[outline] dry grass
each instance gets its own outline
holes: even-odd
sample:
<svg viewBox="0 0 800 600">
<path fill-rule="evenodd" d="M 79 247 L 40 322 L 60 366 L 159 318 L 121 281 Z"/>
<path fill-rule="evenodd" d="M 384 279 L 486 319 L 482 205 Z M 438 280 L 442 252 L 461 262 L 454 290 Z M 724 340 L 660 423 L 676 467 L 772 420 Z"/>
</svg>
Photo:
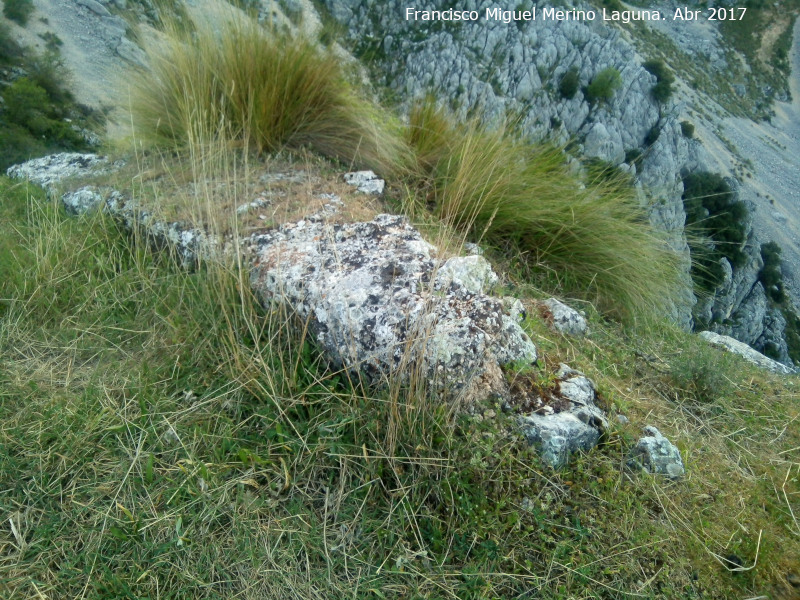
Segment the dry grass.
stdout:
<svg viewBox="0 0 800 600">
<path fill-rule="evenodd" d="M 195 147 L 219 135 L 224 139 L 239 140 L 258 151 L 273 153 L 286 148 L 296 150 L 305 148 L 349 166 L 367 167 L 384 174 L 396 172 L 406 160 L 407 151 L 394 126 L 379 109 L 356 91 L 338 57 L 301 36 L 276 30 L 266 31 L 255 22 L 228 8 L 219 5 L 193 22 L 191 28 L 174 23 L 167 24 L 163 43 L 151 45 L 148 54 L 152 69 L 132 85 L 131 100 L 134 123 L 139 135 L 162 144 Z"/>
<path fill-rule="evenodd" d="M 604 177 L 582 179 L 568 167 L 561 150 L 544 145 L 531 145 L 503 130 L 490 130 L 475 122 L 459 125 L 428 101 L 412 111 L 408 142 L 416 151 L 419 187 L 423 200 L 443 220 L 457 229 L 468 232 L 473 239 L 523 255 L 523 261 L 529 266 L 539 266 L 556 281 L 542 282 L 543 287 L 557 288 L 562 293 L 578 295 L 593 302 L 604 312 L 631 322 L 644 317 L 661 317 L 669 311 L 677 279 L 677 259 L 651 227 L 634 198 L 632 189 L 623 180 Z"/>
</svg>

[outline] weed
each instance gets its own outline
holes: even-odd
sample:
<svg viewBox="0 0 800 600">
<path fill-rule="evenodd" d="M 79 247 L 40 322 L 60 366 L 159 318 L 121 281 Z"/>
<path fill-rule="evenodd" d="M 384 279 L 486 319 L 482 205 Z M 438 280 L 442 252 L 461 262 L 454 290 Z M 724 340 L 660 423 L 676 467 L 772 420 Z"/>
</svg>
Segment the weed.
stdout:
<svg viewBox="0 0 800 600">
<path fill-rule="evenodd" d="M 685 120 L 680 122 L 681 131 L 683 136 L 691 140 L 694 137 L 695 127 L 691 122 Z"/>
</svg>

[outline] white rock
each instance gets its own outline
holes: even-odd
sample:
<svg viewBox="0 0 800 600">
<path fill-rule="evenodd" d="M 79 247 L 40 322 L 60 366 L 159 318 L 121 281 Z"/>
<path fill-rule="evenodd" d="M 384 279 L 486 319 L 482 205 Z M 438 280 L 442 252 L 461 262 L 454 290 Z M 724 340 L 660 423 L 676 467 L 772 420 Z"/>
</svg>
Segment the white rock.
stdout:
<svg viewBox="0 0 800 600">
<path fill-rule="evenodd" d="M 383 193 L 385 185 L 385 181 L 381 179 L 372 171 L 367 170 L 347 173 L 344 176 L 345 182 L 357 188 L 360 192 L 372 195 L 379 195 Z"/>
<path fill-rule="evenodd" d="M 761 368 L 780 374 L 793 374 L 797 371 L 764 355 L 736 339 L 709 331 L 704 331 L 699 333 L 700 337 L 704 339 L 714 346 L 738 355 Z"/>
</svg>

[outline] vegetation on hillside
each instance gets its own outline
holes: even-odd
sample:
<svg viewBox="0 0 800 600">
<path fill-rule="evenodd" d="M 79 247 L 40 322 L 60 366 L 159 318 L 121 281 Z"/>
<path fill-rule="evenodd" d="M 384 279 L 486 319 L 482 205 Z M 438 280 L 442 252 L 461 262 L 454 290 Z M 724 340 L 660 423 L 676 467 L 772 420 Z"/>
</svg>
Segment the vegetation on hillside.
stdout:
<svg viewBox="0 0 800 600">
<path fill-rule="evenodd" d="M 457 239 L 481 240 L 499 257 L 503 294 L 518 296 L 529 311 L 523 325 L 539 349 L 539 363 L 525 372 L 534 386 L 547 386 L 562 361 L 593 378 L 611 422 L 602 444 L 558 472 L 544 466 L 519 435 L 516 415 L 492 397 L 465 411 L 397 381 L 378 391 L 329 368 L 301 322 L 284 306 L 258 307 L 238 251 L 182 270 L 165 249 L 154 249 L 143 231 L 124 232 L 103 212 L 71 219 L 39 190 L 0 177 L 0 508 L 3 521 L 0 596 L 86 598 L 525 598 L 733 598 L 785 593 L 800 561 L 800 466 L 793 452 L 800 444 L 797 380 L 769 375 L 661 322 L 637 333 L 605 318 L 584 300 L 592 333 L 585 339 L 563 338 L 537 317 L 535 300 L 554 290 L 581 295 L 612 315 L 628 318 L 665 310 L 675 266 L 633 201 L 629 184 L 601 164 L 570 170 L 559 148 L 528 145 L 509 129 L 492 129 L 474 121 L 458 123 L 429 102 L 416 106 L 404 140 L 379 126 L 374 105 L 363 100 L 341 70 L 328 70 L 330 56 L 296 39 L 298 50 L 280 46 L 244 22 L 220 21 L 216 34 L 202 29 L 154 51 L 156 77 L 137 100 L 139 134 L 155 142 L 162 181 L 190 177 L 198 214 L 252 201 L 251 188 L 230 179 L 268 166 L 274 151 L 311 150 L 347 164 L 366 164 L 393 175 L 390 195 L 403 202 L 406 189 L 419 219 L 427 222 L 426 209 Z M 655 425 L 680 448 L 689 475 L 676 483 L 629 469 L 626 460 L 644 425 Z M 134 200 L 159 190 L 139 153 L 128 186 Z M 297 92 L 319 85 L 335 96 L 326 103 Z M 247 82 L 268 72 L 273 89 Z M 168 119 L 154 119 L 160 105 Z"/>
<path fill-rule="evenodd" d="M 65 82 L 63 66 L 56 52 L 50 51 L 38 57 L 16 43 L 7 25 L 0 22 L 0 68 L 21 74 L 10 80 L 0 90 L 3 101 L 3 109 L 0 113 L 0 171 L 4 172 L 7 167 L 44 154 L 67 150 L 82 150 L 88 147 L 83 135 L 72 126 L 77 124 L 84 125 L 91 111 L 77 105 Z"/>
<path fill-rule="evenodd" d="M 409 140 L 418 161 L 420 200 L 429 204 L 435 214 L 457 229 L 468 232 L 474 240 L 524 255 L 530 265 L 545 265 L 544 271 L 564 293 L 579 295 L 594 302 L 604 312 L 629 320 L 642 316 L 664 315 L 675 288 L 676 268 L 674 256 L 646 223 L 626 179 L 601 173 L 583 182 L 567 165 L 560 149 L 545 145 L 533 145 L 514 138 L 510 131 L 488 129 L 473 121 L 461 125 L 429 101 L 417 106 L 410 115 Z M 546 279 L 539 282 L 547 288 Z"/>
<path fill-rule="evenodd" d="M 349 80 L 339 58 L 308 40 L 275 30 L 266 31 L 253 21 L 226 11 L 218 11 L 216 22 L 198 20 L 190 30 L 175 23 L 167 27 L 168 41 L 163 45 L 149 48 L 151 70 L 132 86 L 135 123 L 138 131 L 158 143 L 176 144 L 183 147 L 214 134 L 241 141 L 261 152 L 306 148 L 350 166 L 370 168 L 384 175 L 395 171 L 404 164 L 404 148 L 394 128 L 372 103 L 361 97 Z"/>
<path fill-rule="evenodd" d="M 626 414 L 631 424 L 613 424 L 603 445 L 557 472 L 544 468 L 516 431 L 515 417 L 490 400 L 470 416 L 422 395 L 368 391 L 324 367 L 302 327 L 278 307 L 261 314 L 250 294 L 246 274 L 234 263 L 204 263 L 193 273 L 181 269 L 137 235 L 127 236 L 101 214 L 71 219 L 34 189 L 0 179 L 0 307 L 0 478 L 3 482 L 4 560 L 0 562 L 0 594 L 5 597 L 164 598 L 402 598 L 573 597 L 727 598 L 779 593 L 800 559 L 796 516 L 800 469 L 790 450 L 798 446 L 798 395 L 793 381 L 766 375 L 688 335 L 666 330 L 635 338 L 591 313 L 592 336 L 584 341 L 561 339 L 535 318 L 525 322 L 541 353 L 540 369 L 530 374 L 545 384 L 560 361 L 583 370 L 598 383 L 606 410 Z M 626 469 L 626 457 L 645 423 L 657 426 L 680 447 L 690 475 L 677 484 Z M 516 290 L 526 302 L 536 292 L 526 285 Z"/>
<path fill-rule="evenodd" d="M 692 278 L 701 288 L 711 291 L 723 280 L 724 272 L 719 259 L 726 258 L 733 268 L 742 267 L 746 258 L 744 248 L 747 221 L 749 217 L 747 208 L 743 201 L 736 200 L 729 185 L 721 175 L 707 172 L 699 172 L 688 175 L 684 180 L 684 207 L 686 211 L 686 228 L 693 234 L 691 248 L 693 265 L 692 270 Z"/>
</svg>

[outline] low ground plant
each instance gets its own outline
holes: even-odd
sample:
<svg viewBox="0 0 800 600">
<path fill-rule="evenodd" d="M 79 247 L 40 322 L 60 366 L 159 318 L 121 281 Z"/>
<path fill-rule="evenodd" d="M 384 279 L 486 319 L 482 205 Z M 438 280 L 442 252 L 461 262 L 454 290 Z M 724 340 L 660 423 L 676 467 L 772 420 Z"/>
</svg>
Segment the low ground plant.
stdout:
<svg viewBox="0 0 800 600">
<path fill-rule="evenodd" d="M 516 417 L 489 400 L 467 415 L 432 399 L 401 392 L 394 398 L 329 371 L 299 322 L 276 305 L 261 313 L 249 293 L 246 274 L 233 262 L 204 262 L 192 273 L 100 213 L 72 219 L 35 189 L 0 178 L 0 420 L 0 480 L 7 482 L 3 495 L 5 560 L 0 561 L 0 592 L 5 597 L 167 597 L 352 598 L 354 589 L 367 598 L 582 597 L 604 589 L 609 597 L 738 597 L 786 591 L 785 577 L 798 561 L 797 524 L 791 513 L 800 474 L 786 451 L 797 446 L 797 392 L 788 383 L 709 356 L 730 386 L 700 404 L 680 384 L 663 385 L 662 360 L 691 343 L 681 331 L 637 339 L 593 316 L 591 340 L 566 343 L 533 318 L 525 324 L 542 351 L 542 365 L 567 360 L 597 381 L 606 408 L 627 414 L 633 425 L 611 427 L 604 445 L 558 472 L 543 468 L 516 432 Z M 626 457 L 644 422 L 654 424 L 680 446 L 690 476 L 673 484 L 626 469 Z M 750 571 L 730 572 L 722 560 L 733 555 Z"/>
</svg>

